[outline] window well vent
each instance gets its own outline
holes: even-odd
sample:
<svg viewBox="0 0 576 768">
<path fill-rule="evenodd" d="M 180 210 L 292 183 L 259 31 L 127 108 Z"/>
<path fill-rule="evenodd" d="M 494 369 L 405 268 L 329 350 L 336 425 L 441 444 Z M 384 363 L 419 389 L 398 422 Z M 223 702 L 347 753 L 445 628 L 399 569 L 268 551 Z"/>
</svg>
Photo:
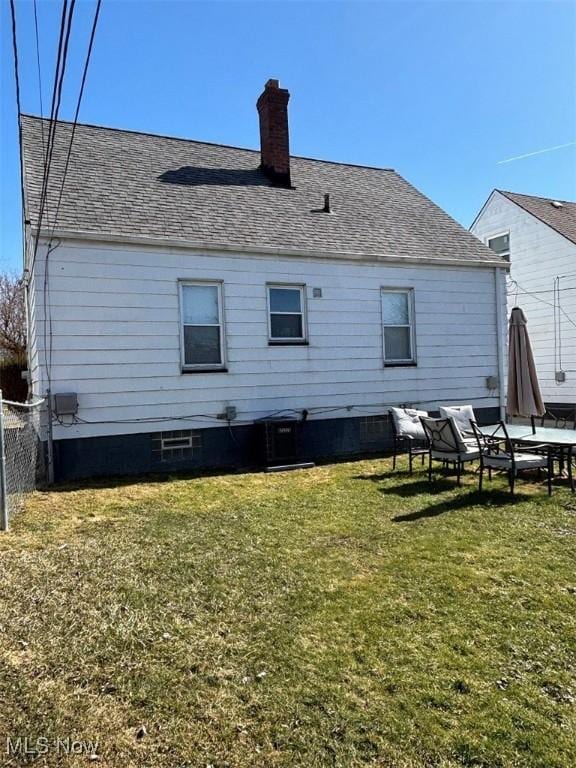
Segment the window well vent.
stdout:
<svg viewBox="0 0 576 768">
<path fill-rule="evenodd" d="M 158 433 L 153 435 L 152 440 L 152 453 L 153 459 L 157 462 L 170 462 L 188 459 L 200 455 L 202 448 L 202 437 L 200 431 L 184 430 L 177 430 Z"/>
</svg>

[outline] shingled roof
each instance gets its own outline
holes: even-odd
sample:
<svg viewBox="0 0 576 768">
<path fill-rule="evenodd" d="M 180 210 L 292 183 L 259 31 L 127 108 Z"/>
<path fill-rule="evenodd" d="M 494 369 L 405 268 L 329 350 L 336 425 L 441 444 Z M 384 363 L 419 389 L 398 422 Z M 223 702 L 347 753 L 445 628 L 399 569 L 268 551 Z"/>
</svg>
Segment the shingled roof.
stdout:
<svg viewBox="0 0 576 768">
<path fill-rule="evenodd" d="M 509 199 L 571 241 L 576 243 L 576 203 L 510 192 L 501 190 L 496 190 Z"/>
<path fill-rule="evenodd" d="M 259 168 L 261 155 L 258 151 L 96 126 L 77 125 L 66 183 L 58 216 L 57 229 L 64 232 L 83 232 L 93 236 L 132 236 L 217 247 L 221 245 L 263 249 L 304 250 L 321 254 L 355 254 L 367 256 L 392 256 L 507 264 L 393 170 L 356 166 L 291 156 L 292 189 L 275 187 Z M 32 116 L 22 116 L 27 217 L 37 226 L 43 171 L 42 120 Z M 49 225 L 55 209 L 71 133 L 71 123 L 57 123 L 47 208 Z M 321 213 L 326 192 L 330 194 L 332 213 Z"/>
</svg>

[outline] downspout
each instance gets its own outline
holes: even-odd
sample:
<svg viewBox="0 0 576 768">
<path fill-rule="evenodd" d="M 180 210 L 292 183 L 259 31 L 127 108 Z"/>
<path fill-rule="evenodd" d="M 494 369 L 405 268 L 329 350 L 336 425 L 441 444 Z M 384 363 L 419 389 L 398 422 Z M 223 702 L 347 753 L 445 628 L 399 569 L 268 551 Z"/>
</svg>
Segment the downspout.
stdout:
<svg viewBox="0 0 576 768">
<path fill-rule="evenodd" d="M 29 264 L 29 245 L 31 238 L 29 222 L 26 221 L 24 227 L 23 264 L 23 273 L 22 282 L 24 290 L 24 295 L 26 334 L 26 359 L 29 395 L 28 399 L 32 400 L 34 399 L 31 392 L 31 366 L 32 344 L 32 319 L 30 291 L 31 291 L 31 277 L 28 266 Z"/>
<path fill-rule="evenodd" d="M 497 340 L 498 386 L 500 419 L 505 422 L 506 410 L 505 367 L 506 341 L 506 327 L 507 311 L 504 268 L 494 268 L 495 285 Z"/>
</svg>

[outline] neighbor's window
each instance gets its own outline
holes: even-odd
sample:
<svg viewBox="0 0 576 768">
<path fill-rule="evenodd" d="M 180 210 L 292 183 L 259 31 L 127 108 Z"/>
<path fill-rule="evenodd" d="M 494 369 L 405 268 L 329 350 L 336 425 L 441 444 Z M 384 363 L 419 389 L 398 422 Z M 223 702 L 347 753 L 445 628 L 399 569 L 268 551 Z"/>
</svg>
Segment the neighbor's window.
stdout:
<svg viewBox="0 0 576 768">
<path fill-rule="evenodd" d="M 180 282 L 182 366 L 186 369 L 211 369 L 224 367 L 222 300 L 222 284 L 218 282 Z"/>
<path fill-rule="evenodd" d="M 306 341 L 305 294 L 305 286 L 273 285 L 268 285 L 269 335 L 270 342 L 280 342 L 289 343 Z"/>
<path fill-rule="evenodd" d="M 383 348 L 385 364 L 408 364 L 415 363 L 413 289 L 381 289 L 381 300 L 383 331 Z"/>
<path fill-rule="evenodd" d="M 487 243 L 488 247 L 501 256 L 508 260 L 510 259 L 510 235 L 508 231 L 488 238 Z"/>
</svg>

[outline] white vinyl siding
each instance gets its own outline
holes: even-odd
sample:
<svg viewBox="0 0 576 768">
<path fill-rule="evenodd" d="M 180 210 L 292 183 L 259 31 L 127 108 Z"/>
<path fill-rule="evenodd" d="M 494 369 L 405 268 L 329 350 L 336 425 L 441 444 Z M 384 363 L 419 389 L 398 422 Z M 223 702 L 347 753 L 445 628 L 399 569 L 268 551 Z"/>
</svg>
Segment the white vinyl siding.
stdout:
<svg viewBox="0 0 576 768">
<path fill-rule="evenodd" d="M 268 337 L 270 342 L 293 343 L 306 341 L 307 337 L 305 305 L 305 285 L 286 285 L 278 284 L 274 285 L 268 284 L 267 289 L 268 311 Z"/>
<path fill-rule="evenodd" d="M 401 289 L 381 288 L 381 295 L 383 351 L 384 363 L 390 365 L 412 364 L 416 362 L 415 357 L 414 297 L 412 289 Z"/>
<path fill-rule="evenodd" d="M 479 408 L 499 405 L 497 397 L 486 389 L 485 377 L 497 374 L 494 269 L 423 265 L 400 265 L 369 262 L 197 252 L 186 250 L 63 241 L 50 256 L 50 292 L 53 338 L 52 391 L 78 393 L 80 417 L 92 424 L 54 425 L 55 439 L 155 431 L 159 425 L 135 420 L 167 418 L 160 429 L 170 431 L 191 427 L 184 419 L 194 415 L 193 429 L 227 425 L 213 418 L 229 405 L 238 408 L 238 419 L 246 423 L 284 409 L 312 409 L 308 419 L 347 418 L 381 414 L 391 405 L 406 403 L 431 403 L 472 402 Z M 183 375 L 178 282 L 212 282 L 222 280 L 222 318 L 225 322 L 226 374 L 199 371 L 193 375 Z M 413 287 L 417 301 L 416 343 L 418 366 L 383 367 L 381 290 L 382 286 L 403 289 Z M 322 297 L 313 297 L 311 288 L 304 303 L 309 331 L 308 344 L 269 346 L 267 285 L 304 285 L 322 288 Z M 38 261 L 36 285 L 39 360 L 43 367 L 43 261 Z"/>
<path fill-rule="evenodd" d="M 484 242 L 498 233 L 510 232 L 510 249 L 511 273 L 507 280 L 508 296 L 508 315 L 514 306 L 520 306 L 525 312 L 542 395 L 545 402 L 572 404 L 576 402 L 576 313 L 576 245 L 549 226 L 498 192 L 494 192 L 470 230 Z M 559 275 L 561 313 L 559 328 L 554 326 L 554 282 Z M 557 370 L 565 371 L 565 381 L 556 381 Z"/>
<path fill-rule="evenodd" d="M 222 286 L 220 282 L 203 282 L 179 281 L 180 295 L 181 334 L 180 336 L 182 369 L 187 370 L 206 370 L 223 368 L 225 364 L 222 301 Z"/>
</svg>

